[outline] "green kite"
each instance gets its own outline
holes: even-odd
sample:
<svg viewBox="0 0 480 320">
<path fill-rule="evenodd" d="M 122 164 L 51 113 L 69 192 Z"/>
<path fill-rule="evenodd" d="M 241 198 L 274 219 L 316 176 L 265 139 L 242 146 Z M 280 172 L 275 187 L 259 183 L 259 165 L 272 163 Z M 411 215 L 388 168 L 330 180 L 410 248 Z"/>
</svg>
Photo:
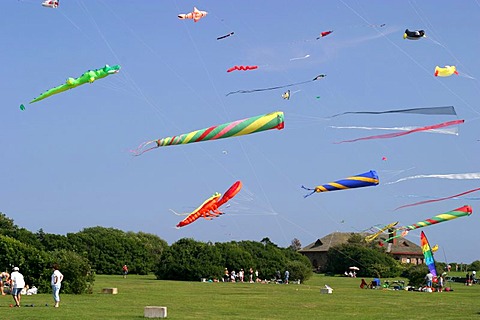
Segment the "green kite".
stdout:
<svg viewBox="0 0 480 320">
<path fill-rule="evenodd" d="M 67 78 L 66 83 L 48 90 L 29 102 L 30 104 L 44 99 L 51 96 L 74 88 L 87 83 L 92 83 L 96 80 L 104 78 L 112 74 L 118 73 L 121 67 L 118 65 L 110 66 L 106 64 L 103 68 L 92 70 L 87 71 L 77 78 Z M 24 107 L 20 109 L 24 110 Z"/>
</svg>

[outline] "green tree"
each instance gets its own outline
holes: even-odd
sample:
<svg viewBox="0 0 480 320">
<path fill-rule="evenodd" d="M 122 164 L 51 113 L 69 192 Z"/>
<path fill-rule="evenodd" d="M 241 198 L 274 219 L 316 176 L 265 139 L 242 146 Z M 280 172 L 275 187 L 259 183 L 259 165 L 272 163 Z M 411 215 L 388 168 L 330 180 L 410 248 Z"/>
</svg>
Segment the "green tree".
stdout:
<svg viewBox="0 0 480 320">
<path fill-rule="evenodd" d="M 63 250 L 57 250 L 52 252 L 49 259 L 51 264 L 56 263 L 58 264 L 61 272 L 64 276 L 64 280 L 62 282 L 62 293 L 69 293 L 77 294 L 88 293 L 93 293 L 93 286 L 95 278 L 88 260 L 74 252 L 61 249 Z"/>
<path fill-rule="evenodd" d="M 358 244 L 346 243 L 329 249 L 327 253 L 327 258 L 326 271 L 334 273 L 341 274 L 351 266 L 355 265 L 361 269 L 357 272 L 358 276 L 371 277 L 394 277 L 399 276 L 402 270 L 402 266 L 394 259 L 389 255 L 380 249 L 375 249 Z"/>
</svg>

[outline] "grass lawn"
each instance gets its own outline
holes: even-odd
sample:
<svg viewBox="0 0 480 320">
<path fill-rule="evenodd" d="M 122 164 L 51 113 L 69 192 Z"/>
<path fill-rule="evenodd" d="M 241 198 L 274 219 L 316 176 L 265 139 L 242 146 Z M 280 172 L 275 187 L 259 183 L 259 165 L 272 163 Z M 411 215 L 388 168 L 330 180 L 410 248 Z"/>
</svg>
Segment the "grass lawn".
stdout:
<svg viewBox="0 0 480 320">
<path fill-rule="evenodd" d="M 143 319 L 144 306 L 167 306 L 169 319 L 271 319 L 275 320 L 288 319 L 461 319 L 480 319 L 480 284 L 468 287 L 460 283 L 449 283 L 454 292 L 431 293 L 385 290 L 359 289 L 361 278 L 331 277 L 316 275 L 304 284 L 279 285 L 275 284 L 222 283 L 162 281 L 155 280 L 154 276 L 141 276 L 129 275 L 127 279 L 119 276 L 97 276 L 93 295 L 61 295 L 62 302 L 59 309 L 53 308 L 53 298 L 50 293 L 22 297 L 22 308 L 9 308 L 14 299 L 10 296 L 0 296 L 0 319 L 63 319 Z M 118 288 L 118 295 L 101 294 L 101 288 L 114 287 Z M 326 284 L 333 288 L 333 294 L 320 294 L 320 289 Z M 30 308 L 25 305 L 36 305 Z"/>
</svg>

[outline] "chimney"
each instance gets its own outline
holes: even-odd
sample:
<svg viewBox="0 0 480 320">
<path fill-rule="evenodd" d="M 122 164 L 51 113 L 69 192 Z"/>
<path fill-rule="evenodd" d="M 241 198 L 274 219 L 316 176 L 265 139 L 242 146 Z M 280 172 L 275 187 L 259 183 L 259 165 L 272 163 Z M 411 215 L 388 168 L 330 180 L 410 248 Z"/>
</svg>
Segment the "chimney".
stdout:
<svg viewBox="0 0 480 320">
<path fill-rule="evenodd" d="M 389 229 L 388 230 L 388 236 L 390 240 L 387 242 L 395 245 L 397 243 L 397 239 L 396 238 L 397 232 L 396 228 L 391 228 Z"/>
</svg>

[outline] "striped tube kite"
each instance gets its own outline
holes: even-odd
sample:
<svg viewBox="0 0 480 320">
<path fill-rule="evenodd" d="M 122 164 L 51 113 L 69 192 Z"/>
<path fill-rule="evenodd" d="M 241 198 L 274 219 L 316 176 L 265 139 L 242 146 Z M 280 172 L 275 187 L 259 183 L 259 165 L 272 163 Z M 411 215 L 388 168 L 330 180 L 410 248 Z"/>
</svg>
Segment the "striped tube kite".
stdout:
<svg viewBox="0 0 480 320">
<path fill-rule="evenodd" d="M 458 73 L 455 66 L 446 66 L 442 68 L 443 67 L 436 66 L 435 69 L 434 76 L 446 77 L 450 76 L 454 74 L 458 75 Z"/>
<path fill-rule="evenodd" d="M 447 221 L 461 217 L 466 216 L 470 216 L 472 213 L 472 207 L 466 204 L 465 206 L 455 209 L 452 211 L 440 214 L 431 218 L 424 220 L 408 226 L 402 228 L 408 231 L 413 230 L 431 225 Z"/>
<path fill-rule="evenodd" d="M 347 189 L 356 188 L 362 187 L 375 186 L 379 184 L 379 179 L 376 171 L 372 170 L 371 171 L 353 176 L 349 177 L 322 185 L 317 186 L 314 188 L 308 188 L 304 186 L 301 187 L 312 192 L 303 197 L 305 198 L 315 193 Z"/>
<path fill-rule="evenodd" d="M 276 129 L 280 130 L 284 128 L 284 114 L 280 111 L 270 113 L 218 125 L 175 136 L 163 138 L 142 143 L 138 148 L 132 151 L 133 155 L 138 156 L 146 152 L 159 147 L 191 143 L 240 136 L 272 129 Z M 153 146 L 149 146 L 152 144 L 156 144 Z"/>
<path fill-rule="evenodd" d="M 432 250 L 428 241 L 423 231 L 421 233 L 420 239 L 422 251 L 424 255 L 425 260 L 425 264 L 426 264 L 431 274 L 433 275 L 434 279 L 437 277 L 437 274 Z"/>
<path fill-rule="evenodd" d="M 209 220 L 224 214 L 217 209 L 235 196 L 241 190 L 242 186 L 241 181 L 236 181 L 225 193 L 222 198 L 220 198 L 221 194 L 220 193 L 216 193 L 211 197 L 203 202 L 199 207 L 192 212 L 183 220 L 178 223 L 176 227 L 179 228 L 187 225 L 193 222 L 202 217 L 205 219 Z"/>
<path fill-rule="evenodd" d="M 473 213 L 471 206 L 465 204 L 465 206 L 455 209 L 449 212 L 443 213 L 416 223 L 411 225 L 400 227 L 397 229 L 402 232 L 397 233 L 396 231 L 394 236 L 383 241 L 388 242 L 395 238 L 401 237 L 405 237 L 409 232 L 409 231 L 439 223 L 455 219 L 461 217 L 465 216 L 469 216 Z"/>
</svg>

